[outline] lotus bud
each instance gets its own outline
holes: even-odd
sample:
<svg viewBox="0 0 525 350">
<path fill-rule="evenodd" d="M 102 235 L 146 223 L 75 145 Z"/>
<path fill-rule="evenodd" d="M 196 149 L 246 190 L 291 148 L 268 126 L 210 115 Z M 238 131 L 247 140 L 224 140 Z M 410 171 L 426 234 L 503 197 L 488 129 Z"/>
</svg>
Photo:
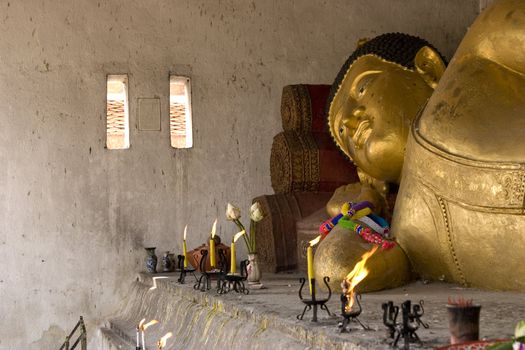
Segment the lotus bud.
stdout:
<svg viewBox="0 0 525 350">
<path fill-rule="evenodd" d="M 231 221 L 237 220 L 241 217 L 240 213 L 240 209 L 234 206 L 230 203 L 227 204 L 226 217 L 228 221 Z"/>
<path fill-rule="evenodd" d="M 525 320 L 520 320 L 522 321 L 519 321 L 515 329 L 515 335 L 514 335 L 516 338 L 525 337 Z"/>
<path fill-rule="evenodd" d="M 525 350 L 525 321 L 521 320 L 523 321 L 519 321 L 516 327 L 515 332 L 515 336 L 514 334 L 515 341 L 513 344 L 513 349 L 516 350 Z"/>
<path fill-rule="evenodd" d="M 260 204 L 258 203 L 260 202 L 257 202 L 253 203 L 250 209 L 250 219 L 255 222 L 257 222 L 261 221 L 264 217 L 264 215 Z"/>
</svg>

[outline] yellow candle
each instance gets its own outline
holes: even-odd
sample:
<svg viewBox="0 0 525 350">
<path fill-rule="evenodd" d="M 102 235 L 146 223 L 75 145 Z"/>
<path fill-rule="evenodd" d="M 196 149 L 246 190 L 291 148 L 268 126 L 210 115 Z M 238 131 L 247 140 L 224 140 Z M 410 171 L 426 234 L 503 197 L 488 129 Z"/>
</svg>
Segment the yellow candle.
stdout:
<svg viewBox="0 0 525 350">
<path fill-rule="evenodd" d="M 231 259 L 230 272 L 231 274 L 235 274 L 236 272 L 236 257 L 235 242 L 232 242 L 231 245 L 230 249 L 231 251 Z"/>
<path fill-rule="evenodd" d="M 230 249 L 231 251 L 231 259 L 230 270 L 230 274 L 235 274 L 236 272 L 236 252 L 235 243 L 238 239 L 241 236 L 246 232 L 243 230 L 234 235 L 231 245 Z"/>
<path fill-rule="evenodd" d="M 310 293 L 311 294 L 312 294 L 313 286 L 312 281 L 315 277 L 314 269 L 313 264 L 313 246 L 317 244 L 320 240 L 322 236 L 318 236 L 317 238 L 309 242 L 309 246 L 307 248 L 307 266 L 308 282 Z"/>
<path fill-rule="evenodd" d="M 186 239 L 187 231 L 187 225 L 186 225 L 184 230 L 183 245 L 183 246 L 184 266 L 183 264 L 184 268 L 187 268 L 188 266 L 187 249 Z"/>
<path fill-rule="evenodd" d="M 210 264 L 212 269 L 214 269 L 216 265 L 215 247 L 215 242 L 213 238 L 212 239 L 211 237 L 209 246 L 210 248 Z"/>
<path fill-rule="evenodd" d="M 210 261 L 211 267 L 213 270 L 216 266 L 215 244 L 214 238 L 216 231 L 217 219 L 216 219 L 213 225 L 211 235 L 210 242 L 209 247 L 210 245 Z"/>
<path fill-rule="evenodd" d="M 311 295 L 312 293 L 312 282 L 311 282 L 314 277 L 313 258 L 313 249 L 311 245 L 307 247 L 307 266 L 308 278 L 308 282 L 310 293 Z"/>
</svg>

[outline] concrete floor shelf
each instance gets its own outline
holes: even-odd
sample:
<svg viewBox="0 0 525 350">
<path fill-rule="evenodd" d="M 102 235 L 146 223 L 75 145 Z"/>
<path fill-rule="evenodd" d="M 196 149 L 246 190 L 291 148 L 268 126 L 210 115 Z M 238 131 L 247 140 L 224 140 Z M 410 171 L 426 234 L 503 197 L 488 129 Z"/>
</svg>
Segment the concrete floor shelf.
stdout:
<svg viewBox="0 0 525 350">
<path fill-rule="evenodd" d="M 360 319 L 372 329 L 367 331 L 356 327 L 349 333 L 341 333 L 337 325 L 341 318 L 338 314 L 332 317 L 321 314 L 317 323 L 298 321 L 296 317 L 303 307 L 297 296 L 300 275 L 294 274 L 266 274 L 264 282 L 268 288 L 245 295 L 234 293 L 219 295 L 213 290 L 203 293 L 195 293 L 191 285 L 177 284 L 178 273 L 156 274 L 168 278 L 156 279 L 154 286 L 152 275 L 140 274 L 136 282 L 131 285 L 129 296 L 123 303 L 119 314 L 107 322 L 107 328 L 102 329 L 100 349 L 133 349 L 136 324 L 143 318 L 160 320 L 159 324 L 149 329 L 146 335 L 149 344 L 153 345 L 159 338 L 168 332 L 174 332 L 165 349 L 202 349 L 206 348 L 253 349 L 388 349 L 386 329 L 382 322 L 382 304 L 389 299 L 398 304 L 408 299 L 425 301 L 425 321 L 429 323 L 429 329 L 419 329 L 418 334 L 423 342 L 423 347 L 414 345 L 414 349 L 430 349 L 447 344 L 449 335 L 445 305 L 449 296 L 461 296 L 472 298 L 483 306 L 480 324 L 480 338 L 507 338 L 511 336 L 517 321 L 525 317 L 525 293 L 490 292 L 464 288 L 452 284 L 415 282 L 404 287 L 380 292 L 363 294 L 361 302 L 363 309 Z M 340 298 L 332 298 L 329 303 L 330 310 L 339 310 Z"/>
</svg>

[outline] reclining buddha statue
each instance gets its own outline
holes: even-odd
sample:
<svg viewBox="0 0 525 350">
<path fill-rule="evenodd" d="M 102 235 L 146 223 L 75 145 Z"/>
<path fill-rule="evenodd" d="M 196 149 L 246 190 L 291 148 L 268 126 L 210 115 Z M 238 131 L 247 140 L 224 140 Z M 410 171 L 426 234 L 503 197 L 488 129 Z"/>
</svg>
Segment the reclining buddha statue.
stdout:
<svg viewBox="0 0 525 350">
<path fill-rule="evenodd" d="M 442 279 L 483 288 L 506 290 L 525 290 L 525 99 L 525 2 L 518 0 L 504 0 L 496 2 L 479 16 L 466 35 L 422 114 L 412 125 L 408 141 L 401 185 L 394 212 L 393 225 L 400 243 L 412 262 L 413 267 L 423 276 Z"/>
<path fill-rule="evenodd" d="M 379 213 L 388 209 L 387 193 L 400 184 L 392 219 L 392 232 L 400 246 L 388 251 L 378 251 L 367 263 L 371 272 L 360 290 L 375 290 L 400 285 L 410 279 L 410 267 L 423 278 L 453 282 L 482 288 L 508 290 L 525 290 L 525 171 L 525 16 L 525 2 L 518 0 L 499 0 L 485 10 L 472 25 L 445 71 L 445 61 L 436 49 L 421 39 L 398 33 L 381 35 L 359 46 L 344 65 L 334 83 L 327 108 L 330 132 L 338 146 L 358 166 L 361 184 L 338 189 L 328 205 L 329 214 L 335 215 L 343 202 L 367 200 L 373 203 Z M 329 276 L 336 285 L 371 246 L 338 224 L 319 246 L 315 257 L 316 277 Z"/>
</svg>

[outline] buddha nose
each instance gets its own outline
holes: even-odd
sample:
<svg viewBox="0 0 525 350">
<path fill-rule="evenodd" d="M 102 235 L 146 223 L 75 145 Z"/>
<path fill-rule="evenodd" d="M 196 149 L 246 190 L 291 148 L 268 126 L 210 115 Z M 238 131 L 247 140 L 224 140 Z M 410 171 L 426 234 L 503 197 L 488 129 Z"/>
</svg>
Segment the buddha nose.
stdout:
<svg viewBox="0 0 525 350">
<path fill-rule="evenodd" d="M 350 115 L 344 118 L 343 123 L 346 127 L 352 130 L 355 130 L 360 122 L 362 118 L 365 114 L 366 108 L 363 106 L 358 106 L 351 110 Z"/>
<path fill-rule="evenodd" d="M 363 106 L 358 106 L 352 111 L 352 115 L 357 118 L 358 118 L 364 115 L 365 113 L 366 108 Z"/>
</svg>

